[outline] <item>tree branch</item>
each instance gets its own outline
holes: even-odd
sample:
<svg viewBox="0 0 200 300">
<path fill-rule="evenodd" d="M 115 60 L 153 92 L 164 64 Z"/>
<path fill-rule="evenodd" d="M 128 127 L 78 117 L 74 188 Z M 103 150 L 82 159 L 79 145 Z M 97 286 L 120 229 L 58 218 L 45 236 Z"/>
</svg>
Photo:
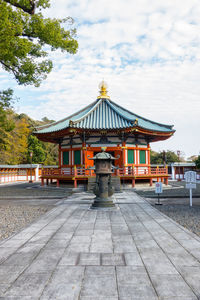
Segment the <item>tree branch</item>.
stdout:
<svg viewBox="0 0 200 300">
<path fill-rule="evenodd" d="M 0 59 L 0 63 L 5 67 L 11 71 L 12 71 L 15 76 L 17 73 L 13 68 L 6 64 L 2 61 Z"/>
<path fill-rule="evenodd" d="M 25 12 L 31 15 L 35 14 L 35 11 L 36 5 L 34 1 L 30 1 L 31 8 L 30 6 L 29 10 L 26 6 L 21 5 L 18 3 L 14 2 L 10 0 L 4 0 L 4 2 L 6 2 L 16 7 L 21 9 Z"/>
</svg>

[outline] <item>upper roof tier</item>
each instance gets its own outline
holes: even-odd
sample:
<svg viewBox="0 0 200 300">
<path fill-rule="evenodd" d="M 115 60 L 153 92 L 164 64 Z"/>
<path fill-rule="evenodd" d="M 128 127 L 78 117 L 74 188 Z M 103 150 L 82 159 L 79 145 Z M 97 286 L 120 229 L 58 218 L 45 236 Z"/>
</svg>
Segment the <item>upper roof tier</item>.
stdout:
<svg viewBox="0 0 200 300">
<path fill-rule="evenodd" d="M 74 128 L 86 130 L 116 130 L 130 128 L 139 128 L 151 131 L 166 133 L 172 133 L 176 130 L 173 130 L 173 125 L 168 125 L 162 124 L 149 120 L 129 111 L 110 100 L 107 94 L 107 88 L 106 84 L 102 81 L 100 88 L 100 94 L 96 100 L 86 107 L 70 116 L 63 119 L 59 121 L 43 126 L 37 128 L 36 134 L 46 134 L 59 131 L 70 128 Z"/>
</svg>

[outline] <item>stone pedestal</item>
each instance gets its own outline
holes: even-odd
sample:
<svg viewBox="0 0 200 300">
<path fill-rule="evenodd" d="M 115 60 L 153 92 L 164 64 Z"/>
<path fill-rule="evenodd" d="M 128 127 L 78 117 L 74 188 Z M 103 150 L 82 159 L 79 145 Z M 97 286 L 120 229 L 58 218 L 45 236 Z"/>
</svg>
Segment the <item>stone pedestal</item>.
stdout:
<svg viewBox="0 0 200 300">
<path fill-rule="evenodd" d="M 112 165 L 112 161 L 116 159 L 117 159 L 110 154 L 105 152 L 105 148 L 102 147 L 102 152 L 98 153 L 92 158 L 87 158 L 94 160 L 95 165 L 96 181 L 95 186 L 93 191 L 96 196 L 94 200 L 94 202 L 91 207 L 93 209 L 107 208 L 111 208 L 115 207 L 115 205 L 111 197 L 112 196 L 114 192 L 114 188 L 113 188 L 111 183 Z"/>
<path fill-rule="evenodd" d="M 112 196 L 114 192 L 114 188 L 111 187 L 110 180 L 110 175 L 108 174 L 100 174 L 102 175 L 98 175 L 96 184 L 94 188 L 94 192 L 96 195 L 96 199 L 95 197 L 94 202 L 91 207 L 92 209 L 103 208 L 115 207 L 115 205 L 110 197 L 111 196 Z"/>
</svg>

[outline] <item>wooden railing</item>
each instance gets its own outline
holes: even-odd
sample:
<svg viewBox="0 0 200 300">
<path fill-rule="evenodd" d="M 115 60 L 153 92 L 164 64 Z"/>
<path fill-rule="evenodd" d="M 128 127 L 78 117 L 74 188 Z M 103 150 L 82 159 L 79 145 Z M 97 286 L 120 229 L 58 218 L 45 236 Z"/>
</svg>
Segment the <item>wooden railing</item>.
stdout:
<svg viewBox="0 0 200 300">
<path fill-rule="evenodd" d="M 167 167 L 159 167 L 143 166 L 145 167 L 137 166 L 126 166 L 126 167 L 115 169 L 113 169 L 113 171 L 112 175 L 116 176 L 125 177 L 147 176 L 154 175 L 154 176 L 159 175 L 168 175 L 168 171 Z M 88 177 L 95 176 L 95 173 L 93 169 L 81 167 L 70 167 L 72 168 L 56 169 L 43 169 L 42 172 L 42 176 L 51 176 L 72 177 Z"/>
</svg>

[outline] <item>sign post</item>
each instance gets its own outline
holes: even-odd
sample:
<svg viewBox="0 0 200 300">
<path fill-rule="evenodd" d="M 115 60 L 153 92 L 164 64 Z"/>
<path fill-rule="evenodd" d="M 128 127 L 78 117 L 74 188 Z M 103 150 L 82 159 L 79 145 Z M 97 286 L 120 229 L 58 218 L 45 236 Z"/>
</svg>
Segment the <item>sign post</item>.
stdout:
<svg viewBox="0 0 200 300">
<path fill-rule="evenodd" d="M 155 193 L 157 194 L 158 198 L 157 204 L 156 202 L 155 205 L 162 205 L 162 203 L 160 203 L 160 196 L 159 198 L 160 194 L 161 192 L 162 194 L 162 182 L 156 182 L 155 185 Z"/>
<path fill-rule="evenodd" d="M 185 173 L 186 187 L 186 188 L 190 190 L 190 207 L 192 207 L 192 189 L 196 189 L 196 172 L 194 171 L 189 171 Z"/>
</svg>

